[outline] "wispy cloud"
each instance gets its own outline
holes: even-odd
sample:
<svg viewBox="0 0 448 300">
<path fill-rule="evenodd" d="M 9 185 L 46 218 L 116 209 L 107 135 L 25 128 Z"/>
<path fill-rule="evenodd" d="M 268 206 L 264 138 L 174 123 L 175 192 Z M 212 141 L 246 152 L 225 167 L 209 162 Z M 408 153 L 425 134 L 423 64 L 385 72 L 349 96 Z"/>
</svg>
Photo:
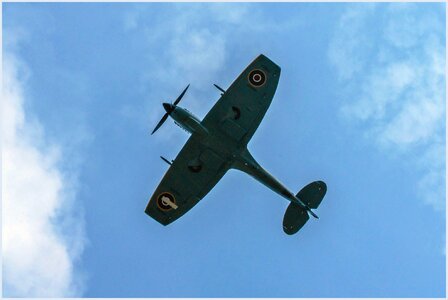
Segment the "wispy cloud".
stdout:
<svg viewBox="0 0 448 300">
<path fill-rule="evenodd" d="M 29 68 L 14 54 L 18 41 L 5 37 L 15 37 L 4 31 L 3 75 L 1 131 L 2 139 L 2 205 L 3 295 L 9 297 L 49 297 L 80 296 L 82 291 L 82 279 L 74 264 L 82 253 L 85 241 L 81 208 L 74 209 L 75 184 L 74 175 L 61 171 L 62 153 L 58 145 L 46 142 L 45 129 L 25 108 L 28 94 L 27 79 L 31 74 Z"/>
<path fill-rule="evenodd" d="M 342 115 L 360 124 L 366 125 L 366 136 L 374 141 L 379 148 L 391 153 L 408 154 L 412 153 L 422 158 L 414 166 L 424 173 L 418 185 L 418 190 L 424 200 L 438 210 L 444 210 L 445 204 L 445 60 L 443 7 L 428 10 L 426 4 L 410 4 L 398 3 L 371 5 L 358 4 L 350 6 L 340 19 L 328 52 L 329 59 L 335 68 L 345 92 L 341 110 Z"/>
<path fill-rule="evenodd" d="M 123 22 L 123 27 L 129 34 L 136 33 L 143 38 L 147 49 L 147 61 L 151 68 L 144 71 L 144 77 L 141 81 L 146 90 L 145 93 L 149 99 L 162 99 L 166 101 L 174 100 L 177 94 L 173 92 L 173 99 L 165 99 L 166 91 L 181 91 L 184 84 L 193 83 L 187 95 L 188 101 L 188 108 L 200 116 L 204 116 L 208 109 L 200 99 L 212 89 L 213 80 L 219 80 L 225 67 L 232 56 L 232 66 L 239 58 L 243 57 L 245 63 L 250 62 L 244 57 L 248 52 L 255 51 L 249 59 L 253 58 L 266 48 L 255 45 L 251 38 L 254 34 L 262 32 L 267 36 L 296 25 L 302 21 L 293 20 L 275 21 L 256 6 L 249 3 L 177 3 L 175 4 L 160 4 L 154 11 L 155 4 L 147 5 L 137 5 L 126 13 Z M 155 125 L 163 112 L 159 104 L 153 101 L 148 123 Z M 157 137 L 164 138 L 172 138 L 170 131 L 165 129 L 165 134 Z M 123 108 L 129 115 L 130 109 Z M 229 84 L 233 78 L 227 78 Z M 264 41 L 254 41 L 260 44 Z M 159 110 L 153 108 L 158 106 Z"/>
<path fill-rule="evenodd" d="M 153 64 L 155 68 L 147 72 L 149 79 L 168 84 L 177 84 L 177 78 L 183 81 L 194 80 L 197 87 L 205 84 L 205 80 L 222 67 L 225 62 L 225 56 L 227 45 L 227 40 L 230 27 L 235 26 L 241 21 L 246 12 L 244 5 L 235 7 L 231 10 L 223 8 L 220 14 L 215 10 L 219 9 L 213 5 L 197 3 L 196 5 L 187 5 L 181 3 L 164 5 L 157 10 L 157 15 L 146 6 L 138 6 L 127 13 L 124 22 L 124 27 L 129 30 L 138 30 L 139 34 L 143 33 L 143 37 L 149 48 L 148 58 Z M 153 56 L 152 53 L 156 53 L 156 49 L 161 51 L 162 55 Z M 226 19 L 222 14 L 230 16 Z"/>
<path fill-rule="evenodd" d="M 157 7 L 157 13 L 151 9 L 155 4 L 148 5 L 137 5 L 125 13 L 123 23 L 124 29 L 131 34 L 138 34 L 147 53 L 146 61 L 151 67 L 142 71 L 140 80 L 145 94 L 152 101 L 145 104 L 151 107 L 146 109 L 144 123 L 149 124 L 156 124 L 164 112 L 161 105 L 162 101 L 169 102 L 174 100 L 182 90 L 186 84 L 193 83 L 184 99 L 187 99 L 189 109 L 199 114 L 203 112 L 201 102 L 196 100 L 196 93 L 210 84 L 209 80 L 222 68 L 226 60 L 227 37 L 226 31 L 215 27 L 205 25 L 210 16 L 211 12 L 209 5 L 198 3 L 194 5 L 180 4 L 164 4 Z M 165 126 L 163 135 L 158 133 L 157 137 L 166 140 L 182 136 L 182 132 L 178 130 L 171 130 Z M 122 107 L 125 112 L 134 119 L 141 115 L 141 111 L 135 111 L 130 107 Z M 235 13 L 240 9 L 236 9 L 228 23 L 237 23 L 242 13 Z M 167 98 L 167 91 L 170 91 L 172 98 Z M 216 22 L 227 22 L 216 20 Z M 160 89 L 162 85 L 164 89 Z"/>
</svg>

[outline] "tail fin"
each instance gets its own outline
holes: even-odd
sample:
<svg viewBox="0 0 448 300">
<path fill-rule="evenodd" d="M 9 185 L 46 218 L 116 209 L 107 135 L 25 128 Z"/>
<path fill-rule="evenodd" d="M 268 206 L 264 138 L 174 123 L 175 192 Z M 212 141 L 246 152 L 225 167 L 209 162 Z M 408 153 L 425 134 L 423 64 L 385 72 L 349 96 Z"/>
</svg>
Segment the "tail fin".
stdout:
<svg viewBox="0 0 448 300">
<path fill-rule="evenodd" d="M 304 203 L 311 208 L 313 209 L 317 209 L 326 193 L 327 189 L 327 188 L 326 184 L 322 181 L 315 181 L 311 183 L 310 183 L 300 190 L 296 196 L 298 198 Z"/>
<path fill-rule="evenodd" d="M 285 213 L 283 220 L 283 229 L 286 234 L 291 235 L 297 233 L 305 224 L 309 220 L 309 216 L 307 210 L 299 205 L 291 201 Z M 326 193 L 327 189 L 326 184 L 322 181 L 316 181 L 309 184 L 300 190 L 296 196 L 298 198 L 306 205 L 310 208 L 315 209 L 319 206 L 322 200 Z"/>
</svg>

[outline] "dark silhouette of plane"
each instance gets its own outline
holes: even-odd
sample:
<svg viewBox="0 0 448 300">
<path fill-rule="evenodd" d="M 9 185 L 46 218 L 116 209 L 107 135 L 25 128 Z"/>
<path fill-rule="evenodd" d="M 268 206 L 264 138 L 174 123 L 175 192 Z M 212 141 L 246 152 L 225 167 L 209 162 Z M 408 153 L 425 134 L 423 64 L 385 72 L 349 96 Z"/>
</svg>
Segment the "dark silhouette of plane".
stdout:
<svg viewBox="0 0 448 300">
<path fill-rule="evenodd" d="M 145 212 L 160 223 L 166 225 L 174 221 L 183 215 L 199 202 L 216 184 L 230 168 L 238 169 L 248 174 L 291 202 L 286 211 L 283 221 L 283 228 L 284 232 L 291 235 L 297 232 L 309 220 L 309 214 L 318 219 L 312 209 L 318 208 L 327 190 L 326 184 L 322 181 L 316 181 L 309 184 L 295 195 L 275 178 L 260 166 L 247 149 L 247 145 L 260 123 L 270 105 L 277 87 L 280 75 L 280 67 L 263 55 L 259 55 L 238 77 L 227 90 L 215 85 L 222 93 L 220 98 L 202 121 L 178 105 L 189 87 L 188 85 L 173 103 L 162 103 L 166 112 L 151 134 L 159 129 L 169 116 L 174 119 L 175 123 L 189 132 L 191 136 L 175 159 L 171 162 L 165 158 L 161 157 L 170 167 L 148 203 Z"/>
</svg>

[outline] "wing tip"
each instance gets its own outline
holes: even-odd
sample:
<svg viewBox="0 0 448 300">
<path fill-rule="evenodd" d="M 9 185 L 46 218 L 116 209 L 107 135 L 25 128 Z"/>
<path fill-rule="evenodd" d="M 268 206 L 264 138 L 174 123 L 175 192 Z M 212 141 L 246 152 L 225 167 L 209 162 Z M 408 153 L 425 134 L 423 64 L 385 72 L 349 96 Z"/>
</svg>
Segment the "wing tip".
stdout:
<svg viewBox="0 0 448 300">
<path fill-rule="evenodd" d="M 276 72 L 279 73 L 280 73 L 281 68 L 274 62 L 268 57 L 265 54 L 261 53 L 260 53 L 254 61 L 255 62 L 261 62 L 263 61 L 275 67 L 274 70 L 270 70 L 273 71 L 276 69 L 277 69 Z"/>
<path fill-rule="evenodd" d="M 164 216 L 159 213 L 152 207 L 151 207 L 148 205 L 145 210 L 145 213 L 153 219 L 165 226 L 171 223 L 173 221 L 168 217 Z"/>
</svg>

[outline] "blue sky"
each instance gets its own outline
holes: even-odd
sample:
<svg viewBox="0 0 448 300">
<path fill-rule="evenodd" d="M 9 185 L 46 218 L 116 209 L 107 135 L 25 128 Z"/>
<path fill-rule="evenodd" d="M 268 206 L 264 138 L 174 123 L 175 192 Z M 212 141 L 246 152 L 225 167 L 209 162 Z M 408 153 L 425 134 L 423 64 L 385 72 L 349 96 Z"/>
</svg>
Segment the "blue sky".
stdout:
<svg viewBox="0 0 448 300">
<path fill-rule="evenodd" d="M 3 8 L 3 93 L 2 126 L 3 296 L 150 297 L 444 297 L 446 277 L 445 188 L 445 3 L 387 4 L 231 3 L 133 3 L 96 4 L 92 3 L 4 3 Z M 189 136 L 170 120 L 153 136 L 148 135 L 163 114 L 162 101 L 173 101 L 188 83 L 192 85 L 180 104 L 202 119 L 220 96 L 213 83 L 227 88 L 240 72 L 261 52 L 282 67 L 281 79 L 271 106 L 249 145 L 250 152 L 268 170 L 294 192 L 313 180 L 324 180 L 328 186 L 328 193 L 317 212 L 321 219 L 311 221 L 295 236 L 284 235 L 281 224 L 287 202 L 248 176 L 232 169 L 192 211 L 165 228 L 143 213 L 148 200 L 168 167 L 158 156 L 175 157 Z"/>
</svg>

